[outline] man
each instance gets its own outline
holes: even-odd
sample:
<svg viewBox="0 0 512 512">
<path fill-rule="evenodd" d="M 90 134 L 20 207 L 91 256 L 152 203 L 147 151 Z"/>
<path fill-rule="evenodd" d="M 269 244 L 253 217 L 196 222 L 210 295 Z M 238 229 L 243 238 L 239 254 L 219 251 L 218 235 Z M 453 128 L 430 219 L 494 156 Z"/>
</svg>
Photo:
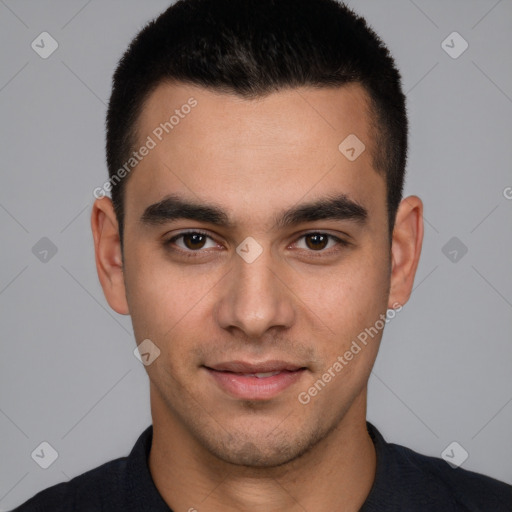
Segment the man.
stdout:
<svg viewBox="0 0 512 512">
<path fill-rule="evenodd" d="M 360 16 L 333 0 L 181 0 L 144 28 L 125 53 L 115 73 L 107 120 L 108 182 L 97 190 L 91 219 L 99 278 L 109 305 L 120 314 L 131 314 L 136 340 L 150 380 L 152 425 L 142 434 L 129 456 L 111 462 L 41 492 L 16 510 L 189 511 L 506 511 L 512 507 L 512 488 L 507 484 L 385 442 L 376 428 L 365 420 L 367 384 L 386 321 L 409 300 L 420 255 L 423 235 L 422 202 L 416 195 L 401 199 L 407 152 L 407 119 L 399 72 L 384 45 Z"/>
</svg>

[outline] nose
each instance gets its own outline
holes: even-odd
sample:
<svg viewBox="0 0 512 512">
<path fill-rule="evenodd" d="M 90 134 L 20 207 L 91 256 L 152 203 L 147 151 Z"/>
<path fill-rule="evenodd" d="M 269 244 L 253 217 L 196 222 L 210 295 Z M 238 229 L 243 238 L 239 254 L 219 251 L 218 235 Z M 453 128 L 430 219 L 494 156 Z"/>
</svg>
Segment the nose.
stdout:
<svg viewBox="0 0 512 512">
<path fill-rule="evenodd" d="M 217 304 L 216 313 L 218 324 L 224 329 L 232 331 L 237 329 L 242 331 L 249 339 L 261 339 L 268 330 L 278 328 L 282 329 L 292 327 L 296 313 L 293 301 L 293 294 L 286 284 L 289 277 L 284 262 L 278 265 L 273 259 L 270 251 L 267 247 L 255 261 L 249 263 L 237 255 L 234 256 L 233 269 L 227 276 L 220 299 Z"/>
</svg>

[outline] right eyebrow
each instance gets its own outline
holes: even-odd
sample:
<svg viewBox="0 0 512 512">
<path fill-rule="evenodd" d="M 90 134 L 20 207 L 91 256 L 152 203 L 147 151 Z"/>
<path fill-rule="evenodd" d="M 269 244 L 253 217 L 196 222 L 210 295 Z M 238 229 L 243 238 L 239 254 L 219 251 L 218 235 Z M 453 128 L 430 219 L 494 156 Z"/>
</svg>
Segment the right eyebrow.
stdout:
<svg viewBox="0 0 512 512">
<path fill-rule="evenodd" d="M 183 199 L 176 195 L 169 195 L 160 201 L 147 207 L 141 217 L 141 221 L 145 224 L 150 225 L 156 225 L 179 219 L 188 219 L 200 222 L 209 223 L 226 228 L 233 228 L 234 226 L 230 220 L 226 212 L 216 205 L 199 204 Z"/>
</svg>

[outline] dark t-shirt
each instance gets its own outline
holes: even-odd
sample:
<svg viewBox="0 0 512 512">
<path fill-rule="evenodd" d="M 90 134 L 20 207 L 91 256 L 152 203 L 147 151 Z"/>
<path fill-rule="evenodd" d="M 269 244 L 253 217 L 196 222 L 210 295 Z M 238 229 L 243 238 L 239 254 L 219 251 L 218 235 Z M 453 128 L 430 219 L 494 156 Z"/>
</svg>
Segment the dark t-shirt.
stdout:
<svg viewBox="0 0 512 512">
<path fill-rule="evenodd" d="M 359 512 L 453 512 L 512 512 L 512 486 L 486 476 L 459 468 L 453 468 L 442 459 L 422 455 L 402 446 L 386 442 L 378 431 L 371 423 L 367 422 L 367 429 L 375 444 L 377 457 L 376 477 L 369 495 Z M 60 483 L 41 491 L 12 512 L 120 512 L 167 512 L 171 510 L 163 500 L 153 482 L 147 462 L 153 433 L 151 424 L 140 436 L 128 457 L 118 458 L 80 475 L 67 482 Z"/>
</svg>

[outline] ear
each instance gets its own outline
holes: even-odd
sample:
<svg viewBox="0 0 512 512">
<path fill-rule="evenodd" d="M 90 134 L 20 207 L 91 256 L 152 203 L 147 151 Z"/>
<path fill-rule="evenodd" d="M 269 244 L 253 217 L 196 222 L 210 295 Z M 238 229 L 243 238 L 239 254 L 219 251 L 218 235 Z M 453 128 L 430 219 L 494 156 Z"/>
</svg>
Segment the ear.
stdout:
<svg viewBox="0 0 512 512">
<path fill-rule="evenodd" d="M 129 314 L 124 281 L 122 255 L 117 220 L 111 199 L 106 196 L 96 200 L 93 205 L 91 217 L 91 226 L 94 239 L 96 268 L 103 291 L 107 301 L 113 310 L 120 314 Z"/>
<path fill-rule="evenodd" d="M 419 261 L 423 238 L 423 204 L 420 198 L 416 196 L 410 196 L 402 200 L 397 211 L 396 219 L 392 237 L 391 257 L 392 263 L 390 289 L 388 308 L 396 308 L 397 304 L 404 305 L 408 300 L 412 291 L 415 275 Z"/>
</svg>

